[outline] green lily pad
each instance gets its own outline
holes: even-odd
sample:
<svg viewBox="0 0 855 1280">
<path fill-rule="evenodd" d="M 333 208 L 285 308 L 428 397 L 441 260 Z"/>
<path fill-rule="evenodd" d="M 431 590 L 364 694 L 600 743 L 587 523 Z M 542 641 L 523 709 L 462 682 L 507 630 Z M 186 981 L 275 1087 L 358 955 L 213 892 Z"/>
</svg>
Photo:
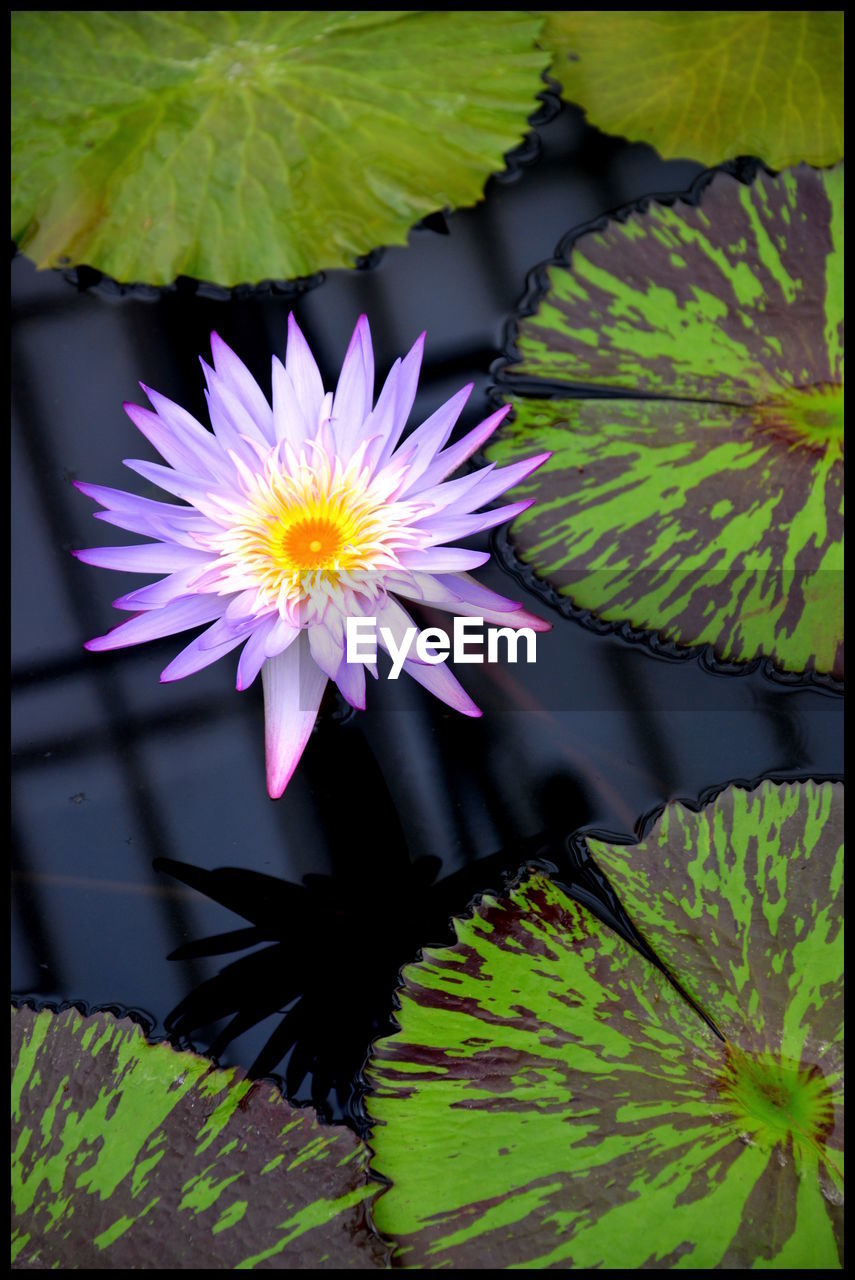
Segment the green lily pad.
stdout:
<svg viewBox="0 0 855 1280">
<path fill-rule="evenodd" d="M 366 1179 L 366 1149 L 349 1129 L 319 1125 L 311 1111 L 291 1108 L 270 1082 L 251 1083 L 235 1070 L 219 1070 L 195 1054 L 174 1051 L 168 1044 L 149 1045 L 138 1025 L 103 1013 L 84 1018 L 74 1008 L 59 1015 L 22 1008 L 12 1011 L 12 1262 L 16 1267 L 161 1268 L 287 1267 L 316 1269 L 384 1265 L 385 1251 L 364 1223 L 365 1203 L 378 1189 Z"/>
<path fill-rule="evenodd" d="M 842 989 L 839 964 L 842 946 L 843 784 L 794 783 L 778 785 L 767 782 L 752 791 L 731 787 L 699 813 L 680 804 L 670 804 L 642 841 L 629 847 L 587 838 L 587 846 L 641 932 L 658 955 L 729 1040 L 756 1054 L 771 1049 L 795 1061 L 804 1056 L 819 1064 L 830 1081 L 842 1074 Z"/>
<path fill-rule="evenodd" d="M 538 92 L 545 56 L 533 47 L 543 18 L 522 12 L 330 11 L 198 11 L 56 12 L 16 11 L 12 19 L 13 123 L 12 237 L 40 267 L 82 261 L 120 280 L 168 284 L 180 273 L 226 285 L 303 276 L 346 265 L 379 245 L 404 243 L 411 224 L 439 208 L 476 203 L 490 174 L 503 167 L 503 155 L 521 141 Z"/>
<path fill-rule="evenodd" d="M 519 362 L 511 366 L 505 384 L 519 387 L 513 419 L 486 453 L 501 462 L 551 449 L 554 456 L 515 491 L 536 501 L 512 526 L 510 539 L 517 556 L 574 605 L 610 622 L 655 632 L 680 646 L 709 645 L 719 661 L 747 661 L 763 655 L 785 671 L 843 676 L 843 468 L 842 259 L 843 167 L 819 172 L 803 166 L 774 178 L 760 173 L 749 186 L 720 171 L 705 188 L 698 203 L 655 204 L 577 240 L 568 265 L 552 264 L 537 311 L 518 323 Z"/>
<path fill-rule="evenodd" d="M 842 786 L 765 783 L 753 793 L 731 788 L 699 813 L 672 804 L 640 846 L 589 844 L 625 896 L 638 925 L 727 1033 L 722 1040 L 653 964 L 538 872 L 503 899 L 484 897 L 471 919 L 456 922 L 456 945 L 430 951 L 403 972 L 398 1033 L 376 1044 L 368 1072 L 374 1170 L 393 1182 L 373 1205 L 375 1224 L 398 1244 L 395 1262 L 406 1267 L 839 1267 L 842 1244 Z"/>
<path fill-rule="evenodd" d="M 652 144 L 663 157 L 686 157 L 711 165 L 736 156 L 753 155 L 777 169 L 803 161 L 820 166 L 832 164 L 843 158 L 843 12 L 729 11 L 549 12 L 541 41 L 554 55 L 552 73 L 562 84 L 565 98 L 584 107 L 592 124 L 609 133 Z"/>
</svg>

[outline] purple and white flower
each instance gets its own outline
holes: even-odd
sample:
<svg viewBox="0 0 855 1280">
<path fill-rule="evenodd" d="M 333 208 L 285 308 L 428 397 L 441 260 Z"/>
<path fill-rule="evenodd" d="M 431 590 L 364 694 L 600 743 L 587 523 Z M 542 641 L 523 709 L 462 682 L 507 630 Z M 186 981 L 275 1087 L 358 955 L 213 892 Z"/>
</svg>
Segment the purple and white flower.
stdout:
<svg viewBox="0 0 855 1280">
<path fill-rule="evenodd" d="M 493 464 L 450 481 L 445 479 L 485 442 L 509 411 L 506 405 L 449 447 L 447 442 L 473 386 L 464 387 L 402 441 L 416 392 L 425 335 L 394 365 L 374 405 L 374 357 L 367 318 L 359 317 L 334 393 L 325 393 L 318 367 L 295 320 L 290 315 L 285 365 L 273 356 L 271 405 L 243 363 L 216 334 L 212 334 L 213 369 L 203 360 L 212 433 L 179 405 L 143 386 L 153 409 L 125 403 L 127 415 L 168 464 L 126 459 L 126 466 L 183 502 L 176 506 L 90 483 L 76 486 L 104 508 L 95 517 L 153 540 L 139 545 L 97 548 L 73 553 L 89 564 L 111 569 L 167 575 L 114 601 L 116 607 L 135 615 L 85 647 L 100 652 L 207 626 L 163 671 L 162 682 L 190 675 L 241 645 L 236 688 L 244 690 L 262 673 L 265 704 L 267 783 L 271 798 L 282 795 L 310 735 L 329 678 L 353 707 L 365 707 L 365 667 L 345 660 L 346 617 L 373 617 L 397 642 L 413 624 L 400 598 L 512 628 L 549 629 L 549 624 L 481 585 L 466 572 L 487 562 L 489 554 L 447 544 L 511 519 L 530 504 L 522 501 L 477 513 L 546 460 L 548 453 L 496 470 Z M 444 702 L 469 716 L 481 714 L 446 665 L 429 665 L 412 656 L 403 669 Z"/>
</svg>

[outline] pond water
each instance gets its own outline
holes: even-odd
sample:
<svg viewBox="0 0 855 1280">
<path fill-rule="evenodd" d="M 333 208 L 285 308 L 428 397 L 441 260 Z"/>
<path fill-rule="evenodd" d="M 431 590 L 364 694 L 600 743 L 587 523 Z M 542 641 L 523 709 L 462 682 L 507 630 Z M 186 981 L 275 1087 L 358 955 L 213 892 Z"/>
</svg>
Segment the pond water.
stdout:
<svg viewBox="0 0 855 1280">
<path fill-rule="evenodd" d="M 671 662 L 615 635 L 598 635 L 530 598 L 527 606 L 554 621 L 533 665 L 466 667 L 457 672 L 485 714 L 480 722 L 459 717 L 409 680 L 372 682 L 367 713 L 353 714 L 329 696 L 301 764 L 281 801 L 271 802 L 264 787 L 262 689 L 234 692 L 235 654 L 181 683 L 161 686 L 158 673 L 182 643 L 175 639 L 100 656 L 83 651 L 83 642 L 119 621 L 109 602 L 134 582 L 75 562 L 69 549 L 137 539 L 92 521 L 92 505 L 72 488 L 72 479 L 144 491 L 120 460 L 154 455 L 121 411 L 122 400 L 142 401 L 139 378 L 204 419 L 200 356 L 215 327 L 269 391 L 270 354 L 284 354 L 286 316 L 292 306 L 331 387 L 356 318 L 364 310 L 371 323 L 379 375 L 427 328 L 426 364 L 412 420 L 417 423 L 468 380 L 476 383 L 459 430 L 485 417 L 491 365 L 501 353 L 505 323 L 523 294 L 527 275 L 570 229 L 648 194 L 685 192 L 700 169 L 600 135 L 567 106 L 543 121 L 510 174 L 491 181 L 482 204 L 414 230 L 409 248 L 389 250 L 302 293 L 268 287 L 225 295 L 184 282 L 172 290 L 120 290 L 85 269 L 69 279 L 13 259 L 13 991 L 18 998 L 135 1010 L 152 1032 L 280 1078 L 293 1101 L 314 1101 L 325 1117 L 361 1124 L 357 1076 L 371 1038 L 389 1029 L 397 971 L 424 946 L 448 939 L 448 919 L 484 889 L 496 890 L 528 859 L 546 859 L 573 881 L 567 838 L 582 827 L 630 840 L 646 815 L 674 797 L 692 802 L 733 780 L 837 775 L 842 769 L 842 699 L 834 692 L 772 680 L 760 670 L 725 676 L 705 670 L 695 657 Z M 515 583 L 495 560 L 477 575 L 489 586 L 519 599 Z"/>
</svg>

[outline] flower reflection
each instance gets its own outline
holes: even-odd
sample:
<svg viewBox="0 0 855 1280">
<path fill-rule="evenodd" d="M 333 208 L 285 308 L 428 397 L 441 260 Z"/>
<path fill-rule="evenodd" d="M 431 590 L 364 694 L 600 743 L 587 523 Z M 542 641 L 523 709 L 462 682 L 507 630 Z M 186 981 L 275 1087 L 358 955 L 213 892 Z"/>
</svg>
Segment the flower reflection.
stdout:
<svg viewBox="0 0 855 1280">
<path fill-rule="evenodd" d="M 154 866 L 242 917 L 248 926 L 185 944 L 168 957 L 175 962 L 241 954 L 191 991 L 164 1020 L 168 1031 L 176 1040 L 188 1039 L 215 1058 L 272 1015 L 282 1016 L 251 1064 L 248 1073 L 256 1078 L 282 1070 L 285 1095 L 298 1101 L 308 1095 L 322 1118 L 344 1115 L 359 1126 L 359 1115 L 353 1104 L 354 1088 L 372 1040 L 393 1030 L 393 998 L 400 968 L 415 957 L 420 946 L 451 941 L 450 921 L 476 893 L 490 886 L 498 890 L 526 859 L 548 867 L 538 856 L 550 852 L 541 837 L 479 861 L 452 876 L 436 879 L 442 862 L 436 857 L 384 859 L 382 875 L 367 877 L 357 868 L 331 876 L 309 873 L 300 884 L 234 866 L 208 870 L 170 859 L 158 859 Z"/>
<path fill-rule="evenodd" d="M 167 1030 L 176 1037 L 187 1037 L 224 1019 L 228 1020 L 211 1042 L 209 1052 L 216 1058 L 241 1036 L 273 1014 L 282 1013 L 281 1020 L 250 1066 L 250 1075 L 261 1076 L 275 1072 L 285 1057 L 284 1085 L 287 1096 L 296 1097 L 309 1079 L 312 1101 L 321 1114 L 329 1118 L 331 1094 L 344 1106 L 372 1039 L 390 1029 L 391 999 L 399 967 L 408 959 L 413 936 L 443 938 L 448 928 L 448 911 L 433 882 L 441 861 L 437 858 L 423 858 L 386 876 L 383 895 L 378 897 L 377 884 L 363 877 L 307 875 L 301 885 L 238 867 L 209 871 L 168 859 L 159 859 L 154 865 L 243 917 L 250 925 L 228 933 L 191 942 L 171 954 L 172 961 L 246 952 L 196 987 L 166 1018 Z"/>
</svg>

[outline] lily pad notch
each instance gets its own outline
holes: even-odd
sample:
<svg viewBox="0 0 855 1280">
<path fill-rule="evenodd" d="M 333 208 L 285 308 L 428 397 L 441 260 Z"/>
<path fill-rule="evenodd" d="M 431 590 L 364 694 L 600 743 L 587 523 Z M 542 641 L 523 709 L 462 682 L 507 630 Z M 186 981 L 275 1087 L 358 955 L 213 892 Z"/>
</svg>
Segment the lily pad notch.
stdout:
<svg viewBox="0 0 855 1280">
<path fill-rule="evenodd" d="M 508 462 L 534 446 L 554 453 L 548 464 L 515 492 L 536 501 L 510 528 L 511 561 L 532 587 L 566 612 L 632 636 L 654 633 L 665 651 L 705 650 L 705 660 L 722 671 L 763 661 L 768 672 L 838 688 L 843 676 L 843 454 L 842 267 L 843 165 L 822 172 L 802 166 L 773 177 L 753 163 L 704 173 L 687 195 L 643 203 L 573 234 L 534 276 L 497 375 L 497 390 L 514 405 L 514 414 L 485 453 L 491 461 Z"/>
</svg>

